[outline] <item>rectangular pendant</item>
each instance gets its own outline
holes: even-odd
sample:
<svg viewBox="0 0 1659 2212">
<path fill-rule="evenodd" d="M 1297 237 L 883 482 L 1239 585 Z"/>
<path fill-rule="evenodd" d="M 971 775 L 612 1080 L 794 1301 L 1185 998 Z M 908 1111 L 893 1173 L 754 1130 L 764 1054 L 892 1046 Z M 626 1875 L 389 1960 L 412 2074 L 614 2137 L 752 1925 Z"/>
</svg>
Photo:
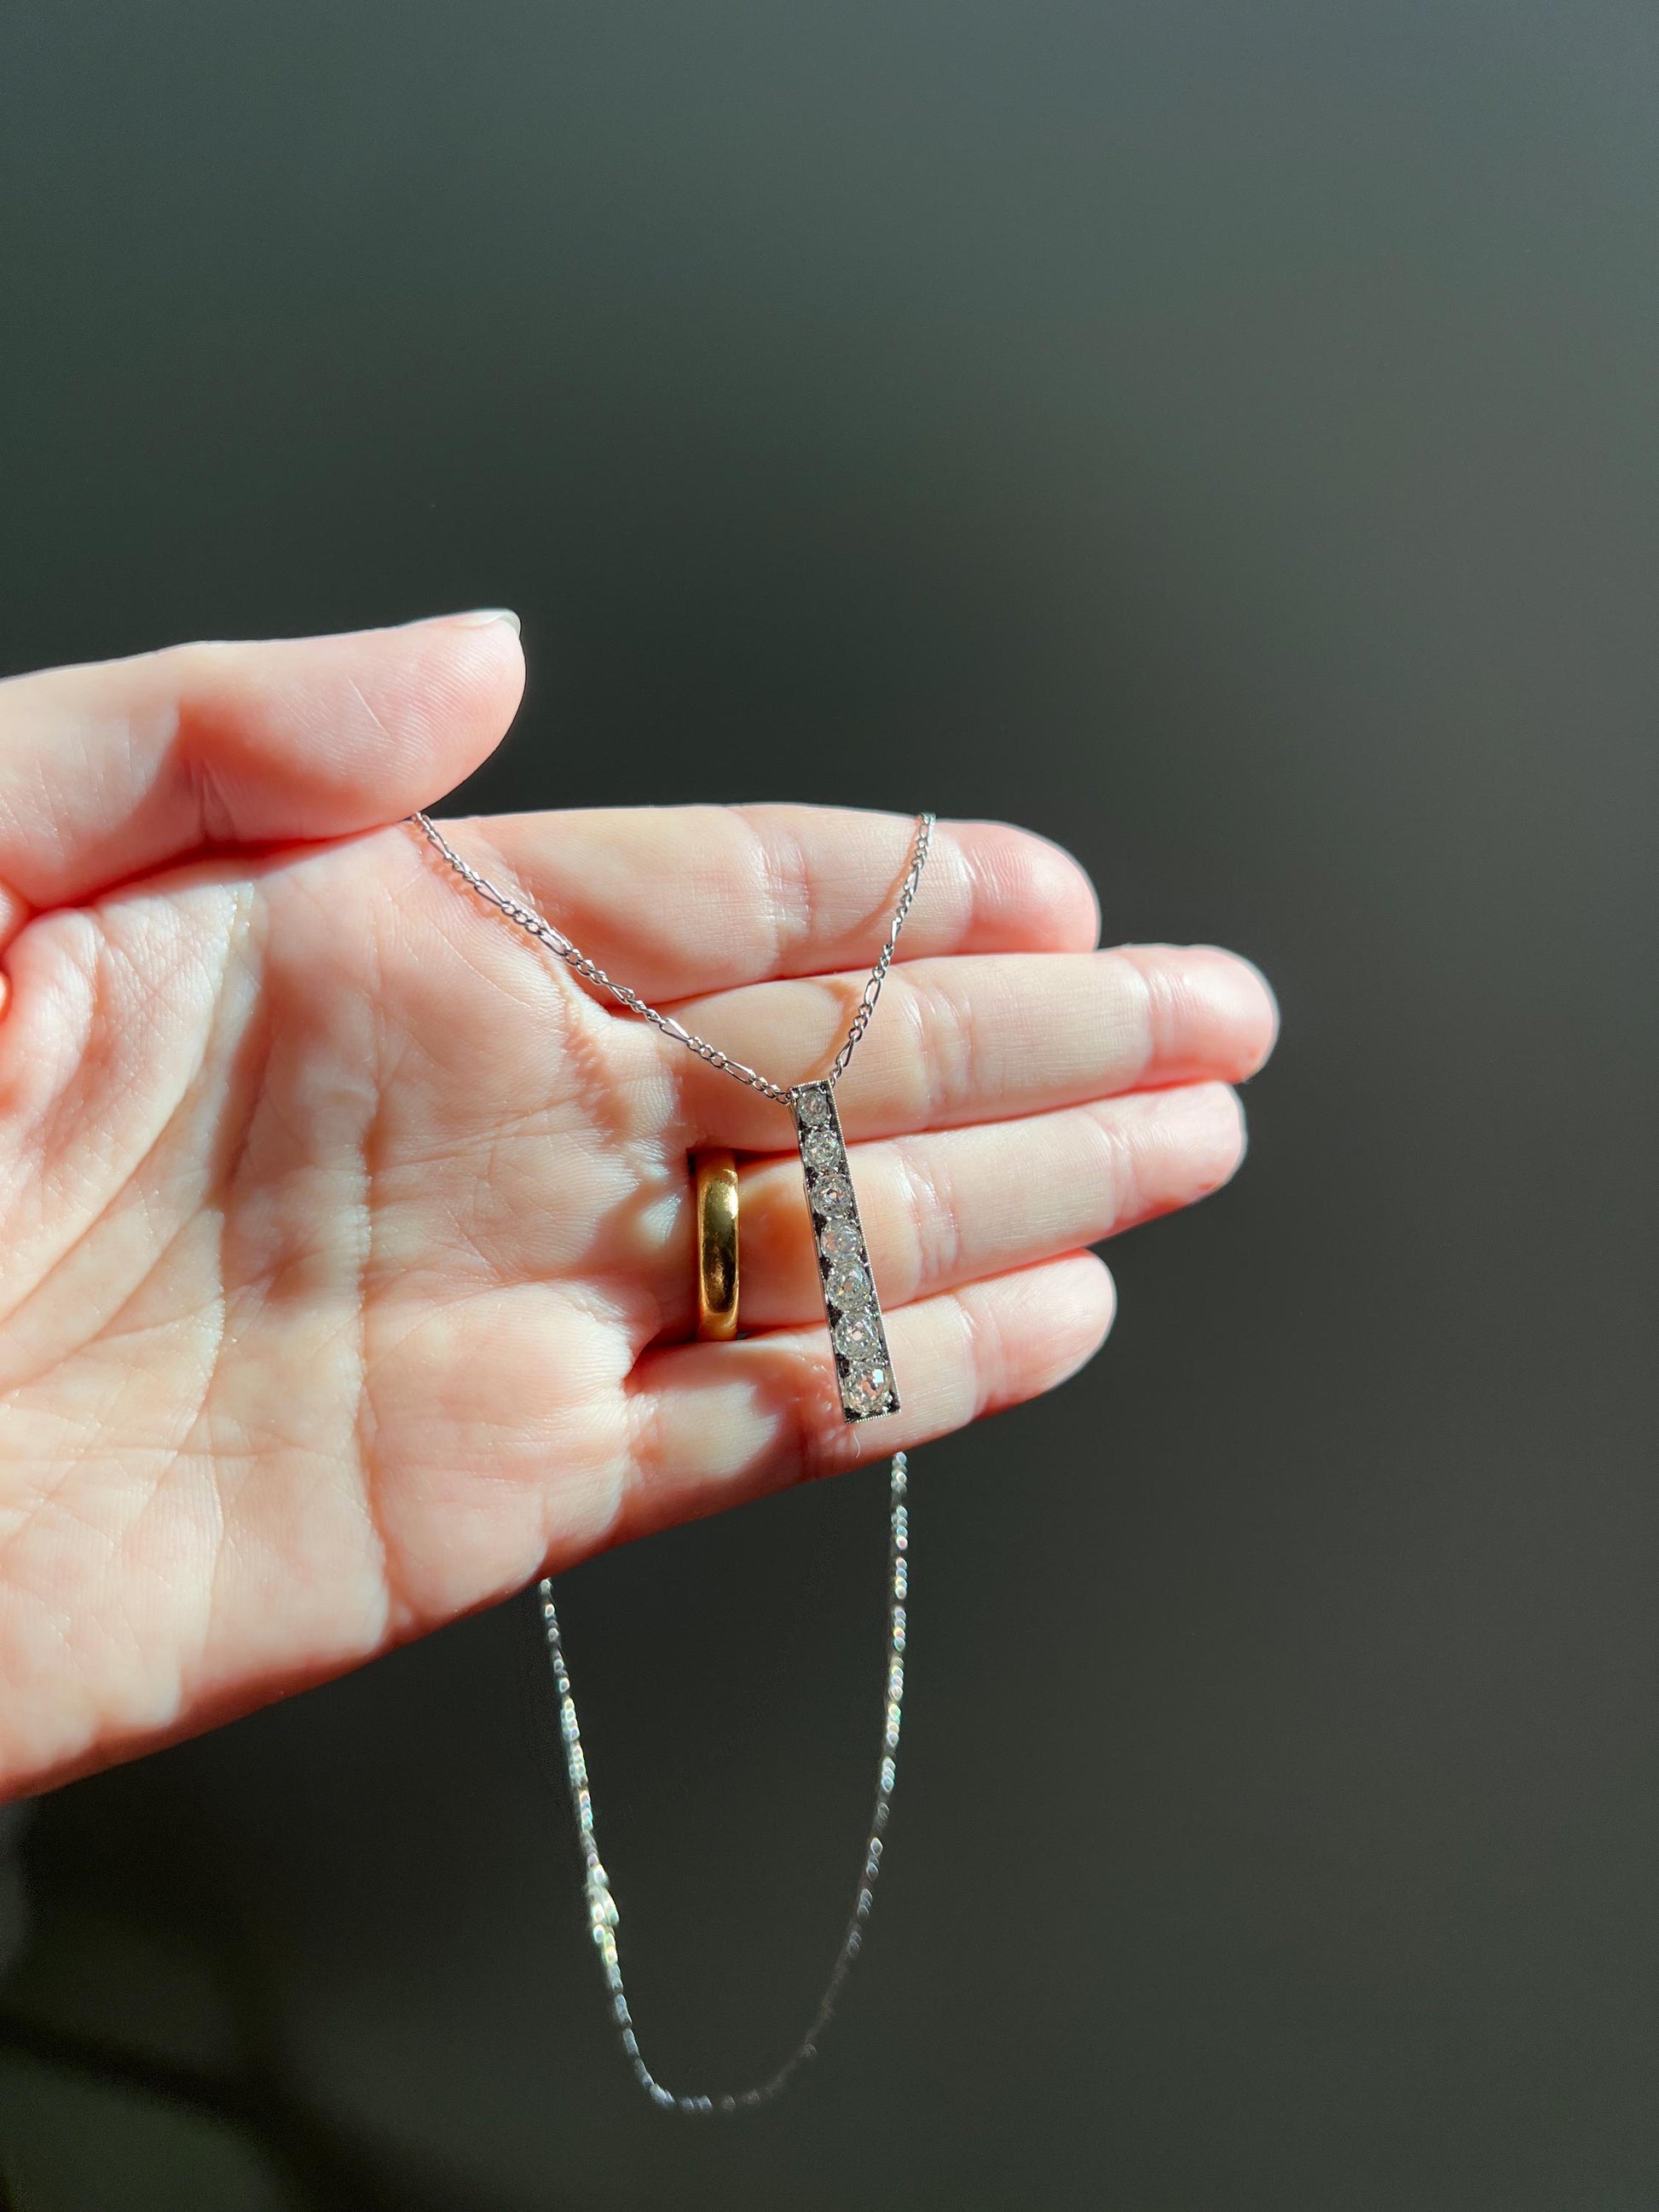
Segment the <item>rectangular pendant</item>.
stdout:
<svg viewBox="0 0 1659 2212">
<path fill-rule="evenodd" d="M 822 1082 L 798 1086 L 791 1094 L 821 1282 L 845 1419 L 859 1421 L 896 1412 L 900 1402 L 892 1376 L 880 1306 L 877 1297 L 831 1085 Z"/>
</svg>

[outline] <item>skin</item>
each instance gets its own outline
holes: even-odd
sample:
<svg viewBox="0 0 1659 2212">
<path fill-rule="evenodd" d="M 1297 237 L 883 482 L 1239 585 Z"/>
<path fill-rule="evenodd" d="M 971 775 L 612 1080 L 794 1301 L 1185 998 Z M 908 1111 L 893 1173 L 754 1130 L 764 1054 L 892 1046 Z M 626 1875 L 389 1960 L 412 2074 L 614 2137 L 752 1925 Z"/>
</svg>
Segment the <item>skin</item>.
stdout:
<svg viewBox="0 0 1659 2212">
<path fill-rule="evenodd" d="M 157 1745 L 348 1668 L 607 1545 L 932 1437 L 1055 1386 L 1091 1357 L 1110 1326 L 1112 1285 L 1090 1244 L 1216 1188 L 1243 1157 L 1237 1085 L 1267 1058 L 1277 1015 L 1255 969 L 1211 947 L 1097 949 L 1097 906 L 1085 876 L 1054 845 L 1006 825 L 945 822 L 879 1011 L 838 1093 L 904 1411 L 850 1429 L 840 1418 L 787 1114 L 596 998 L 462 887 L 401 818 L 448 791 L 498 744 L 519 704 L 524 671 L 516 623 L 472 616 L 334 639 L 195 646 L 0 684 L 0 1795 L 27 1791 Z M 653 1002 L 781 1081 L 821 1072 L 844 1033 L 908 856 L 908 817 L 789 806 L 546 813 L 453 824 L 457 847 Z M 743 1159 L 743 1340 L 695 1344 L 689 1152 L 732 1146 Z"/>
</svg>

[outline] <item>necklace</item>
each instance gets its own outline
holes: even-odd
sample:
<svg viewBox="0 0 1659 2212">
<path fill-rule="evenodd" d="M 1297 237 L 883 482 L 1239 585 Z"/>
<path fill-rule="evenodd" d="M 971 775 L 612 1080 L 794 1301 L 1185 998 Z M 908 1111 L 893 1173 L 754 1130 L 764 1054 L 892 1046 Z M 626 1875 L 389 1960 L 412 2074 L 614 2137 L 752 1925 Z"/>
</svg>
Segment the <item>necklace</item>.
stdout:
<svg viewBox="0 0 1659 2212">
<path fill-rule="evenodd" d="M 543 916 L 501 890 L 462 859 L 428 816 L 418 812 L 410 818 L 449 867 L 480 896 L 586 981 L 718 1070 L 793 1111 L 844 1419 L 854 1423 L 896 1412 L 900 1404 L 833 1092 L 869 1025 L 926 866 L 935 817 L 919 816 L 909 862 L 885 939 L 865 986 L 846 1037 L 823 1079 L 786 1087 L 723 1053 L 611 977 Z M 541 1579 L 537 1595 L 556 1696 L 568 1786 L 585 1869 L 584 1887 L 591 1929 L 623 2051 L 641 2087 L 658 2106 L 694 2116 L 751 2109 L 775 2098 L 815 2049 L 862 1943 L 880 1866 L 894 1786 L 902 1711 L 908 1583 L 908 1460 L 895 1454 L 890 1469 L 887 1668 L 880 1761 L 875 1803 L 853 1911 L 817 2011 L 803 2037 L 774 2073 L 753 2087 L 722 2095 L 675 2094 L 655 2079 L 641 2054 L 625 1990 L 617 1945 L 618 1911 L 598 1850 L 592 1792 L 550 1578 Z"/>
</svg>

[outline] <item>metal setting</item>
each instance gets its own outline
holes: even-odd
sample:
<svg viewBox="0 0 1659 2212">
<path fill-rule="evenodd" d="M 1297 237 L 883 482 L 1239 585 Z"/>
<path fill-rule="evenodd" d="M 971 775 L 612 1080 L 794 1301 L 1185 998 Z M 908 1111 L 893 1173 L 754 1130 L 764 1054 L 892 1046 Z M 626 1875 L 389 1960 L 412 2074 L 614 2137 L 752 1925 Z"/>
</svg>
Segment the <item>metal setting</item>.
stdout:
<svg viewBox="0 0 1659 2212">
<path fill-rule="evenodd" d="M 623 2051 L 642 2090 L 659 2107 L 696 2117 L 732 2114 L 765 2104 L 778 2095 L 801 2064 L 811 2058 L 862 1944 L 883 1858 L 902 1726 L 908 1589 L 908 1462 L 902 1452 L 890 1462 L 887 1662 L 878 1788 L 858 1889 L 842 1944 L 814 2017 L 799 2044 L 771 2075 L 750 2088 L 728 2094 L 676 2094 L 655 2080 L 641 2054 L 624 1987 L 617 1938 L 620 1916 L 596 1840 L 592 1796 L 550 1581 L 544 1578 L 538 1586 L 541 1616 L 556 1695 L 568 1780 L 584 1866 L 584 1889 L 588 1922 Z"/>
<path fill-rule="evenodd" d="M 844 1417 L 851 1423 L 897 1412 L 900 1403 L 890 1366 L 884 1322 L 866 1249 L 830 1080 L 798 1086 L 791 1096 L 814 1242 Z"/>
</svg>

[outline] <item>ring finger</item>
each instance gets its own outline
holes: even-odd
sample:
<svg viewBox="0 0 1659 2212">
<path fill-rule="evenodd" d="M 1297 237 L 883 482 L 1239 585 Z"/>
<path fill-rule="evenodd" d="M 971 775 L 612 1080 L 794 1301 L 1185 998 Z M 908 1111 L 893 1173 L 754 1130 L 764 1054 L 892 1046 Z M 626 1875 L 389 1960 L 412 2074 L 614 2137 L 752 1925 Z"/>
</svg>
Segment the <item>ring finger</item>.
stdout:
<svg viewBox="0 0 1659 2212">
<path fill-rule="evenodd" d="M 850 1164 L 875 1280 L 887 1309 L 1066 1254 L 1205 1196 L 1231 1177 L 1243 1154 L 1243 1121 L 1237 1097 L 1224 1084 L 1206 1083 L 1119 1097 L 1051 1114 L 851 1146 Z M 745 1331 L 809 1322 L 822 1311 L 818 1277 L 798 1160 L 792 1155 L 744 1162 L 739 1170 L 741 1244 L 740 1325 Z M 665 1334 L 684 1335 L 695 1326 L 695 1226 L 690 1205 L 679 1209 L 665 1261 Z"/>
</svg>

